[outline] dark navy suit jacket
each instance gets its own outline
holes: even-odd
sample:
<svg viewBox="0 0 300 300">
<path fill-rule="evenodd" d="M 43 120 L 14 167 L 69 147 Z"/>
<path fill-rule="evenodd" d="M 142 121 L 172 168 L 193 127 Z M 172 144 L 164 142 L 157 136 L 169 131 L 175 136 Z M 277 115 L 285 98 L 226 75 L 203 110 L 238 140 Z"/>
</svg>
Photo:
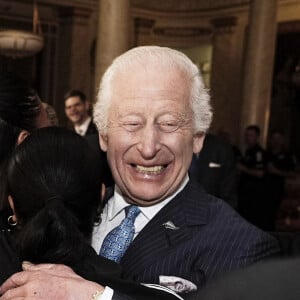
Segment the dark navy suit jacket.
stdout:
<svg viewBox="0 0 300 300">
<path fill-rule="evenodd" d="M 207 194 L 198 183 L 190 181 L 186 187 L 157 214 L 144 228 L 134 240 L 121 260 L 121 264 L 124 270 L 124 276 L 140 282 L 146 282 L 159 283 L 159 275 L 177 276 L 191 281 L 200 287 L 210 280 L 232 270 L 244 267 L 255 262 L 274 255 L 279 252 L 277 241 L 272 237 L 245 221 L 227 204 L 223 201 Z M 176 228 L 171 229 L 164 225 L 168 221 L 173 222 Z"/>
<path fill-rule="evenodd" d="M 89 125 L 85 134 L 85 136 L 87 136 L 93 134 L 98 134 L 98 131 L 96 126 L 93 122 L 93 120 L 92 120 Z"/>
<path fill-rule="evenodd" d="M 235 208 L 237 207 L 237 182 L 236 161 L 232 147 L 229 143 L 227 143 L 217 136 L 210 134 L 206 134 L 202 150 L 199 154 L 198 158 L 194 154 L 189 171 L 191 177 L 198 181 L 208 193 L 220 198 L 228 203 Z"/>
</svg>

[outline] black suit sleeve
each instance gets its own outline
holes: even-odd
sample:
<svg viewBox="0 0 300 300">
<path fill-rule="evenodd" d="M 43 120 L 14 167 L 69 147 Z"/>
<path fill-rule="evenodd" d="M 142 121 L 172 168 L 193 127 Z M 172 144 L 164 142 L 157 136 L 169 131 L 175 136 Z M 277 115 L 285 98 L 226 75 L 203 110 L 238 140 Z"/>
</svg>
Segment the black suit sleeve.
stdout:
<svg viewBox="0 0 300 300">
<path fill-rule="evenodd" d="M 118 292 L 114 291 L 113 295 L 112 300 L 133 300 L 133 298 L 127 295 L 122 294 Z"/>
<path fill-rule="evenodd" d="M 87 247 L 86 251 L 82 257 L 78 262 L 76 266 L 73 266 L 74 271 L 79 275 L 88 280 L 96 282 L 103 286 L 107 286 L 114 290 L 114 300 L 151 300 L 155 299 L 168 300 L 175 300 L 179 298 L 172 293 L 165 292 L 159 289 L 147 287 L 134 281 L 121 278 L 121 269 L 119 265 L 105 258 L 98 255 L 91 247 Z"/>
</svg>

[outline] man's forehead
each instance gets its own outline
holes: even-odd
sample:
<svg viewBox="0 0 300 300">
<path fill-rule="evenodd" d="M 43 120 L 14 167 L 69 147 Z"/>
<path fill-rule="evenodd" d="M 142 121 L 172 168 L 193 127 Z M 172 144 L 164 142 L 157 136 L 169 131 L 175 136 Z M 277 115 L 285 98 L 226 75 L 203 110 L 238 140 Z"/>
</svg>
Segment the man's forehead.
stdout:
<svg viewBox="0 0 300 300">
<path fill-rule="evenodd" d="M 81 103 L 83 103 L 83 102 L 79 96 L 74 96 L 70 97 L 65 100 L 65 104 Z"/>
<path fill-rule="evenodd" d="M 113 81 L 119 82 L 119 80 L 127 80 L 131 78 L 136 79 L 140 79 L 141 77 L 152 78 L 166 78 L 178 76 L 184 81 L 187 74 L 185 70 L 179 65 L 173 64 L 175 65 L 165 64 L 163 62 L 153 61 L 145 61 L 145 64 L 137 63 L 132 63 L 125 67 L 116 68 L 114 74 L 112 78 Z"/>
</svg>

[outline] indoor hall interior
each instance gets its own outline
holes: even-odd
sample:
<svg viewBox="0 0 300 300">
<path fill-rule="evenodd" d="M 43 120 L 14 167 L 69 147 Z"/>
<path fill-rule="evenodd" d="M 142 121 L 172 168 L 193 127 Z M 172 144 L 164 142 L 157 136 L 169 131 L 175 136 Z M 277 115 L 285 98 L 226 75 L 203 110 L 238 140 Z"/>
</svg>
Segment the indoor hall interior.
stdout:
<svg viewBox="0 0 300 300">
<path fill-rule="evenodd" d="M 113 59 L 130 48 L 145 45 L 156 45 L 174 48 L 188 55 L 200 69 L 206 86 L 210 92 L 214 113 L 213 123 L 210 131 L 214 134 L 225 133 L 232 144 L 244 152 L 244 129 L 251 124 L 257 124 L 261 131 L 260 144 L 266 149 L 272 130 L 280 130 L 285 138 L 285 144 L 295 159 L 295 175 L 288 178 L 285 183 L 285 194 L 277 215 L 276 228 L 281 231 L 300 231 L 300 178 L 297 162 L 300 158 L 300 53 L 300 0 L 183 0 L 34 0 L 0 0 L 0 71 L 11 71 L 26 79 L 36 88 L 42 100 L 54 107 L 60 124 L 65 125 L 67 121 L 64 111 L 63 97 L 66 91 L 75 88 L 84 92 L 90 100 L 94 102 L 101 76 Z"/>
</svg>

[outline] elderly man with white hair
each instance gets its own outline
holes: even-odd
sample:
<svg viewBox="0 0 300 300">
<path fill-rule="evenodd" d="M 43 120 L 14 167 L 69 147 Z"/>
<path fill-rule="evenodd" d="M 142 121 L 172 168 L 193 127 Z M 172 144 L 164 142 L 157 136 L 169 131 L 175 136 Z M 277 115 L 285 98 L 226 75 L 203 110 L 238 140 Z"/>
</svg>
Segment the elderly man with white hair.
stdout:
<svg viewBox="0 0 300 300">
<path fill-rule="evenodd" d="M 225 273 L 248 265 L 278 253 L 278 247 L 276 241 L 268 235 L 245 221 L 223 201 L 207 194 L 198 183 L 189 178 L 188 171 L 193 154 L 201 151 L 204 138 L 212 117 L 209 95 L 205 89 L 198 68 L 182 53 L 169 48 L 152 46 L 145 46 L 132 49 L 116 58 L 103 76 L 94 113 L 94 119 L 99 131 L 101 148 L 106 152 L 115 183 L 114 189 L 107 191 L 101 218 L 101 223 L 95 227 L 92 244 L 94 248 L 99 254 L 119 263 L 123 268 L 125 277 L 143 283 L 155 283 L 167 286 L 180 293 L 194 292 L 207 282 Z M 23 276 L 20 285 L 25 291 L 28 286 L 37 290 L 43 290 L 44 299 L 51 299 L 51 289 L 56 290 L 55 299 L 63 299 L 54 285 L 50 286 L 44 282 L 33 281 L 32 277 L 44 271 L 42 267 L 36 266 L 18 276 Z M 82 295 L 87 295 L 88 283 L 76 287 L 74 279 L 64 273 L 65 288 L 64 299 L 85 299 Z M 50 273 L 51 282 L 59 281 L 59 269 L 57 274 Z M 12 287 L 12 283 L 4 285 L 5 291 Z M 57 266 L 51 266 L 51 270 L 56 270 Z"/>
</svg>

